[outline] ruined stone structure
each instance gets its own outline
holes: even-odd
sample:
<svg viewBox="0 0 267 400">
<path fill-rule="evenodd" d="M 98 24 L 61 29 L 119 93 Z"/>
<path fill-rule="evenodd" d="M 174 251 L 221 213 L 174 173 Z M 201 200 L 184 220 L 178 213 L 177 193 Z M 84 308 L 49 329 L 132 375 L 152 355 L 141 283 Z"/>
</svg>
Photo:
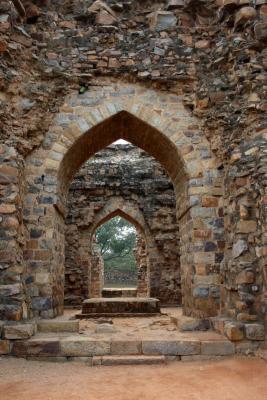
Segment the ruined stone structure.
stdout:
<svg viewBox="0 0 267 400">
<path fill-rule="evenodd" d="M 95 275 L 103 276 L 103 266 L 99 257 L 91 263 L 90 256 L 90 248 L 96 227 L 116 215 L 121 215 L 135 225 L 138 233 L 136 253 L 138 273 L 137 296 L 143 297 L 147 295 L 160 299 L 162 304 L 174 304 L 181 305 L 178 225 L 176 219 L 176 211 L 175 196 L 172 183 L 159 163 L 143 151 L 132 145 L 118 144 L 110 146 L 100 152 L 80 169 L 70 186 L 68 200 L 68 215 L 66 220 L 65 303 L 75 305 L 75 296 L 77 296 L 76 304 L 81 304 L 81 300 L 90 297 L 101 297 L 103 282 L 99 285 Z M 92 270 L 88 279 L 88 268 Z M 87 281 L 89 288 L 84 290 Z M 90 289 L 90 279 L 93 282 Z"/>
<path fill-rule="evenodd" d="M 267 203 L 266 178 L 267 129 L 266 125 L 267 7 L 264 0 L 201 0 L 137 1 L 66 1 L 59 4 L 55 0 L 40 2 L 0 0 L 0 7 L 0 227 L 0 319 L 24 322 L 34 317 L 52 318 L 62 314 L 64 307 L 65 247 L 65 220 L 68 212 L 67 201 L 69 187 L 75 175 L 86 161 L 121 137 L 145 151 L 162 165 L 171 179 L 175 194 L 178 227 L 182 302 L 184 315 L 213 320 L 213 328 L 235 341 L 248 340 L 260 347 L 267 335 L 266 208 Z M 10 347 L 9 338 L 0 343 L 6 354 Z M 112 212 L 105 209 L 99 223 Z"/>
</svg>

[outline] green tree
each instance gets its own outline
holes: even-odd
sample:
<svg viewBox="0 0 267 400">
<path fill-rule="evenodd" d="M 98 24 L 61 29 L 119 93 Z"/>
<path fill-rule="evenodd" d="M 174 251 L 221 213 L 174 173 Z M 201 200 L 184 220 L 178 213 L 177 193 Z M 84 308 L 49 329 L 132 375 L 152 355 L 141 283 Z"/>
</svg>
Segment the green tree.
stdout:
<svg viewBox="0 0 267 400">
<path fill-rule="evenodd" d="M 125 258 L 128 256 L 133 256 L 133 249 L 135 245 L 136 237 L 136 230 L 134 226 L 129 222 L 123 218 L 118 216 L 111 219 L 99 227 L 96 231 L 96 241 L 99 249 L 104 259 L 105 263 L 112 260 L 117 260 Z"/>
</svg>

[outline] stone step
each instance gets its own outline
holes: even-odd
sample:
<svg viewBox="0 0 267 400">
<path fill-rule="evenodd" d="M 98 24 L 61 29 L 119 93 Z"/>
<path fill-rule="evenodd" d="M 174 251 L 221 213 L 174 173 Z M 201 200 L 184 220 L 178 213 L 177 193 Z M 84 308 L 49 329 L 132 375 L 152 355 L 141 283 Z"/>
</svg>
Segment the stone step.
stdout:
<svg viewBox="0 0 267 400">
<path fill-rule="evenodd" d="M 183 316 L 170 316 L 171 322 L 175 324 L 181 332 L 200 331 L 206 331 L 210 329 L 211 329 L 210 322 L 208 319 L 199 319 L 185 316 L 181 315 Z"/>
<path fill-rule="evenodd" d="M 67 332 L 79 332 L 79 322 L 78 320 L 64 321 L 42 320 L 37 323 L 37 328 L 39 332 L 47 333 L 52 332 L 50 333 Z"/>
<path fill-rule="evenodd" d="M 173 357 L 201 355 L 210 356 L 226 356 L 235 354 L 235 345 L 227 340 L 204 341 L 186 339 L 180 340 L 124 340 L 96 339 L 76 334 L 62 337 L 40 337 L 39 334 L 30 339 L 15 341 L 12 347 L 12 355 L 19 357 L 27 357 L 31 356 L 42 357 L 67 357 L 122 356 L 169 356 Z"/>
<path fill-rule="evenodd" d="M 166 363 L 166 359 L 165 356 L 155 356 L 133 355 L 125 355 L 123 356 L 111 356 L 93 357 L 92 365 L 114 366 L 119 365 L 149 365 L 162 364 Z"/>
<path fill-rule="evenodd" d="M 104 315 L 110 315 L 114 316 L 114 313 L 118 315 L 123 314 L 131 316 L 133 314 L 141 315 L 142 314 L 160 314 L 160 300 L 153 298 L 145 298 L 137 297 L 139 298 L 129 297 L 131 298 L 123 297 L 113 297 L 111 298 L 95 298 L 89 299 L 84 301 L 82 307 L 82 315 L 97 315 L 95 314 Z"/>
</svg>

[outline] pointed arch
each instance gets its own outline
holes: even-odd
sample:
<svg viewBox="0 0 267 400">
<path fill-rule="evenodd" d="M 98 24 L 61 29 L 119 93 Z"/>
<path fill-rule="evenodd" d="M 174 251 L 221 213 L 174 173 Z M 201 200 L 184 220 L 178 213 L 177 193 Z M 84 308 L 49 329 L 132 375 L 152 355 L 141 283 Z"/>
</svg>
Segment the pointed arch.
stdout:
<svg viewBox="0 0 267 400">
<path fill-rule="evenodd" d="M 39 294 L 37 301 L 31 301 L 35 315 L 52 316 L 62 313 L 64 294 L 64 221 L 66 197 L 69 184 L 75 173 L 83 163 L 97 152 L 116 140 L 122 138 L 138 146 L 157 159 L 167 171 L 173 183 L 176 197 L 181 247 L 181 267 L 184 313 L 198 317 L 216 315 L 219 305 L 218 298 L 213 295 L 219 292 L 219 270 L 222 253 L 218 242 L 223 224 L 219 201 L 222 192 L 220 176 L 221 172 L 217 169 L 217 162 L 211 151 L 210 146 L 199 126 L 198 120 L 183 106 L 182 98 L 170 93 L 145 88 L 135 85 L 99 82 L 99 86 L 91 87 L 82 97 L 73 92 L 67 97 L 48 132 L 41 147 L 33 152 L 26 160 L 26 172 L 27 187 L 25 199 L 25 211 L 28 216 L 27 231 L 38 228 L 41 234 L 36 247 L 25 254 L 30 277 L 35 276 L 35 263 L 48 272 L 51 296 L 46 297 Z M 205 271 L 204 278 L 198 276 L 198 271 Z M 48 246 L 44 251 L 44 239 Z M 211 242 L 206 246 L 207 237 Z M 42 288 L 34 292 L 43 292 Z M 33 291 L 29 289 L 29 298 Z M 34 283 L 38 289 L 39 283 Z"/>
</svg>

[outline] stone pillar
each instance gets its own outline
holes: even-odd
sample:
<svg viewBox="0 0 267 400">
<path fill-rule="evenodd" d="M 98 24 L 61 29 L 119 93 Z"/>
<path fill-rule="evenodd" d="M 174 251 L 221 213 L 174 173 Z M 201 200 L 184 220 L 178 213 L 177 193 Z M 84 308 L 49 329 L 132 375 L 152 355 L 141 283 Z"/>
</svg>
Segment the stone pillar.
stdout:
<svg viewBox="0 0 267 400">
<path fill-rule="evenodd" d="M 91 249 L 91 257 L 90 261 L 91 265 L 91 270 L 90 277 L 91 275 L 90 284 L 90 297 L 93 298 L 97 298 L 102 297 L 102 291 L 104 284 L 104 261 L 95 243 L 95 239 L 93 239 L 93 241 Z"/>
<path fill-rule="evenodd" d="M 149 258 L 147 252 L 147 248 L 145 240 L 137 230 L 136 239 L 136 243 L 134 253 L 136 261 L 137 273 L 137 297 L 145 297 L 149 296 L 150 291 L 149 274 Z"/>
<path fill-rule="evenodd" d="M 24 166 L 22 161 L 14 148 L 3 145 L 0 145 L 0 241 L 0 319 L 13 320 L 20 320 L 29 316 L 29 305 L 25 293 L 25 265 L 23 257 L 23 253 L 24 235 L 22 223 L 22 199 L 24 194 L 23 185 L 23 176 Z"/>
<path fill-rule="evenodd" d="M 236 321 L 241 332 L 240 335 L 252 340 L 259 340 L 264 338 L 264 326 L 267 308 L 266 295 L 266 243 L 266 155 L 267 143 L 266 138 L 259 136 L 250 143 L 242 144 L 233 151 L 225 180 L 225 225 L 226 245 L 225 258 L 221 268 L 223 280 L 221 310 L 221 316 L 227 319 Z M 225 327 L 225 332 L 231 339 L 231 334 Z"/>
</svg>

